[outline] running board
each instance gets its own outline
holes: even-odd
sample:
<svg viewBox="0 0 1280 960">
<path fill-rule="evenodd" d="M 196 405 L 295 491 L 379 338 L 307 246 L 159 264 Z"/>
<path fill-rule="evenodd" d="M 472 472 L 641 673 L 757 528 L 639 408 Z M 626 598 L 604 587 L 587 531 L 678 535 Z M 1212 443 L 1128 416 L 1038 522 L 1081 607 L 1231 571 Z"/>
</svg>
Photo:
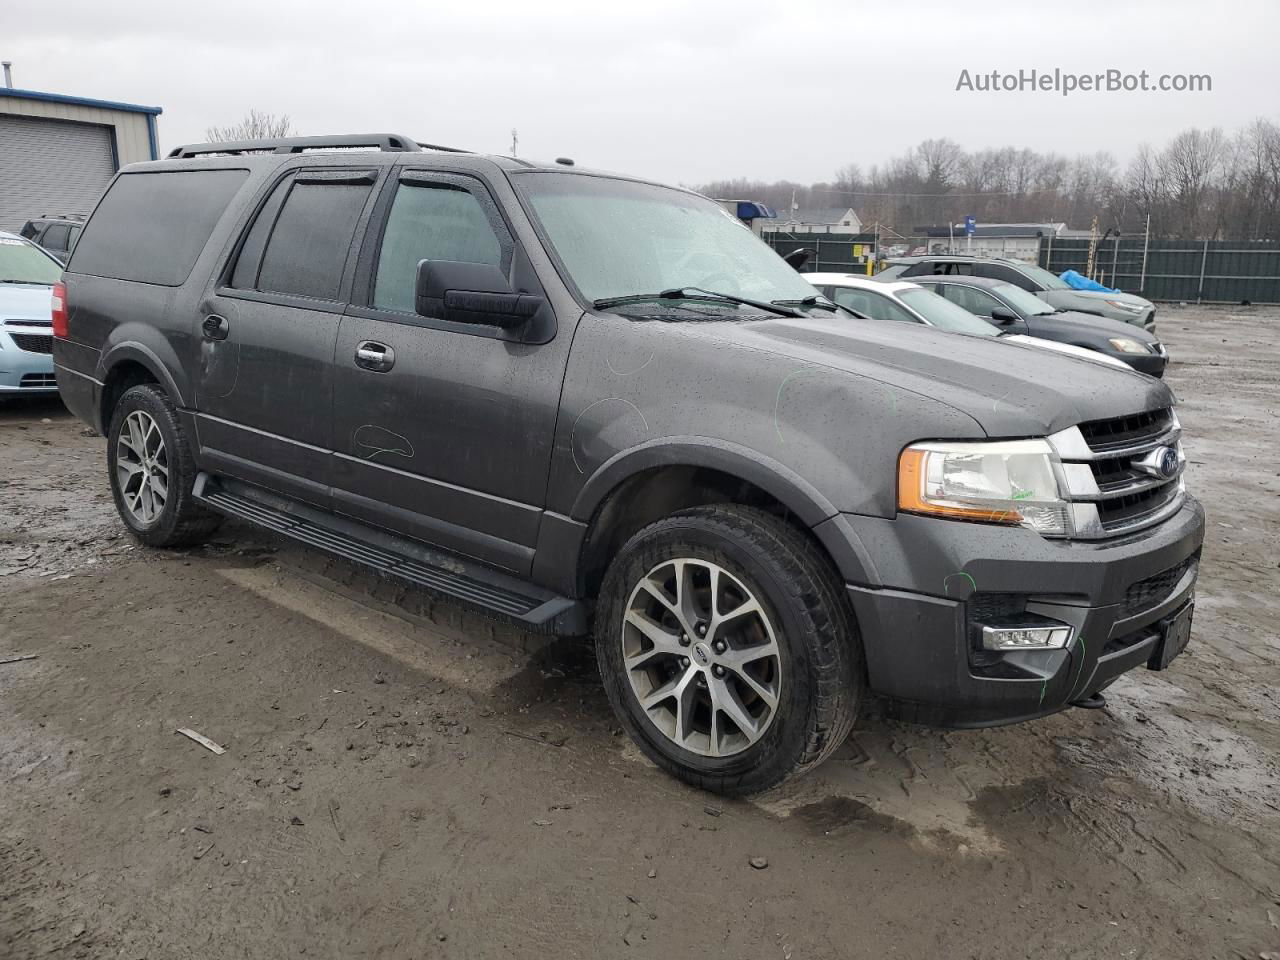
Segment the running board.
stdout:
<svg viewBox="0 0 1280 960">
<path fill-rule="evenodd" d="M 193 497 L 208 508 L 412 584 L 517 621 L 527 626 L 555 633 L 578 635 L 586 633 L 586 616 L 582 604 L 512 576 L 451 555 L 445 555 L 417 543 L 236 481 L 225 480 L 200 472 L 193 487 Z"/>
</svg>

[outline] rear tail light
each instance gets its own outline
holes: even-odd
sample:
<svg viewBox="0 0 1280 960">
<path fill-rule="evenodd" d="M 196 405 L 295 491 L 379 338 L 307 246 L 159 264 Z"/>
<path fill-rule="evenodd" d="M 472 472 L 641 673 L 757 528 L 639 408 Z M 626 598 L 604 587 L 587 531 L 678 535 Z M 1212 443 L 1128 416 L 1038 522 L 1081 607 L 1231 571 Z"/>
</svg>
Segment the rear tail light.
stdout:
<svg viewBox="0 0 1280 960">
<path fill-rule="evenodd" d="M 52 314 L 52 329 L 54 337 L 68 338 L 68 314 L 66 298 L 66 286 L 61 282 L 56 282 L 53 286 L 51 302 Z"/>
</svg>

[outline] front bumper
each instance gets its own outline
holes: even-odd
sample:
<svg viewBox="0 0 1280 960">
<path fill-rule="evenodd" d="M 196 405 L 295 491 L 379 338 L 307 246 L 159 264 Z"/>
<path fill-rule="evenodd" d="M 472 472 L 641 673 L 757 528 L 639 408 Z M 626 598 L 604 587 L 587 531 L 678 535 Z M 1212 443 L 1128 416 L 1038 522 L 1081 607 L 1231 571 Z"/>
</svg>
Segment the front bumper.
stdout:
<svg viewBox="0 0 1280 960">
<path fill-rule="evenodd" d="M 1029 530 L 905 515 L 892 519 L 845 516 L 875 565 L 883 587 L 848 586 L 862 635 L 871 689 L 890 699 L 894 713 L 906 719 L 956 726 L 983 726 L 1014 722 L 1052 713 L 1107 686 L 1122 673 L 1146 663 L 1161 638 L 1155 626 L 1193 599 L 1204 526 L 1203 509 L 1190 497 L 1176 515 L 1158 526 L 1112 542 L 1048 540 Z M 990 653 L 977 650 L 972 628 L 990 605 L 1021 597 L 1027 612 L 1068 624 L 1074 629 L 1066 649 Z"/>
<path fill-rule="evenodd" d="M 1108 354 L 1142 373 L 1159 378 L 1163 376 L 1168 360 L 1166 355 L 1154 354 L 1129 354 L 1115 351 Z"/>
<path fill-rule="evenodd" d="M 49 334 L 48 330 L 36 328 L 12 328 L 7 325 L 0 329 L 0 395 L 8 396 L 21 395 L 49 395 L 57 392 L 52 355 L 48 352 L 23 349 L 12 334 L 22 337 L 24 343 L 41 343 Z"/>
</svg>

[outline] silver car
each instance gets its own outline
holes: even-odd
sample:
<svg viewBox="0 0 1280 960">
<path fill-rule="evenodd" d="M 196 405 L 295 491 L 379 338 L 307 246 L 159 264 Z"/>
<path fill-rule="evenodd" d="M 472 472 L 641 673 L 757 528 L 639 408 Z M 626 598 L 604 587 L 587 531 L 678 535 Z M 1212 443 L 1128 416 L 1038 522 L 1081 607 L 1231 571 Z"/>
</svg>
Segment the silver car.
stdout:
<svg viewBox="0 0 1280 960">
<path fill-rule="evenodd" d="M 910 280 L 924 276 L 950 275 L 975 276 L 1007 282 L 1033 293 L 1057 309 L 1101 316 L 1126 322 L 1154 332 L 1155 306 L 1148 300 L 1133 294 L 1076 290 L 1050 271 L 1022 260 L 941 254 L 890 259 L 887 265 L 875 278 L 887 280 Z"/>
<path fill-rule="evenodd" d="M 33 243 L 15 234 L 0 231 L 0 399 L 20 395 L 49 395 L 57 392 L 52 355 L 52 335 L 51 296 L 53 284 L 59 280 L 63 269 L 60 263 Z"/>
</svg>

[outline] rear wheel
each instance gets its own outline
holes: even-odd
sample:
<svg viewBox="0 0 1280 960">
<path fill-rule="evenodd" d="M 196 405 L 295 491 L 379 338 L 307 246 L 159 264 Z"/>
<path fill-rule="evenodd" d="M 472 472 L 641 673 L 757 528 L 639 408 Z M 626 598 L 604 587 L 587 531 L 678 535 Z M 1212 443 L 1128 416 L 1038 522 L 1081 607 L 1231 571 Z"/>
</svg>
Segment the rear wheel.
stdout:
<svg viewBox="0 0 1280 960">
<path fill-rule="evenodd" d="M 597 658 L 611 703 L 629 733 L 652 760 L 674 775 L 701 788 L 741 795 L 766 789 L 819 763 L 843 742 L 853 723 L 861 693 L 861 644 L 839 581 L 826 560 L 803 534 L 766 512 L 733 505 L 687 510 L 644 528 L 624 545 L 605 576 L 596 623 Z"/>
<path fill-rule="evenodd" d="M 120 516 L 133 535 L 151 546 L 180 546 L 201 542 L 218 527 L 219 517 L 198 504 L 191 495 L 196 472 L 188 441 L 171 401 L 161 388 L 151 383 L 130 388 L 121 397 L 114 411 L 108 433 L 108 467 L 113 495 Z"/>
</svg>

